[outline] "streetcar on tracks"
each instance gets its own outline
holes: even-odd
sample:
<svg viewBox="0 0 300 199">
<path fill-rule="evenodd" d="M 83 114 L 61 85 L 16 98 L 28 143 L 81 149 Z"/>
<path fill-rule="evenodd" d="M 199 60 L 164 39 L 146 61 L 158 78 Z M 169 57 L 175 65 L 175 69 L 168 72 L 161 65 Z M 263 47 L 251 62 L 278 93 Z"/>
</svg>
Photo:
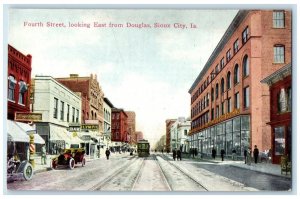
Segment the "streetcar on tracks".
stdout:
<svg viewBox="0 0 300 199">
<path fill-rule="evenodd" d="M 150 154 L 150 142 L 149 144 L 148 140 L 142 139 L 144 140 L 139 140 L 137 144 L 137 152 L 139 157 L 148 157 Z"/>
</svg>

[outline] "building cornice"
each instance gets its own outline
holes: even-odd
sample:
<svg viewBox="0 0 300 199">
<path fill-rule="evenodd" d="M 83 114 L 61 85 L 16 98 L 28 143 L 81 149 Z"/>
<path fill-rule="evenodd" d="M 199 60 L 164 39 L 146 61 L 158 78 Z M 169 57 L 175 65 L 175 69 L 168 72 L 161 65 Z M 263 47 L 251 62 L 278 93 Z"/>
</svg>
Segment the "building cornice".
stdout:
<svg viewBox="0 0 300 199">
<path fill-rule="evenodd" d="M 286 77 L 290 75 L 291 75 L 292 71 L 292 67 L 291 63 L 288 63 L 288 64 L 276 71 L 262 80 L 261 79 L 261 83 L 265 83 L 269 85 L 270 86 L 275 83 L 279 81 L 284 79 Z"/>
<path fill-rule="evenodd" d="M 236 30 L 246 17 L 250 11 L 248 10 L 240 10 L 235 17 L 229 26 L 219 42 L 211 55 L 200 73 L 192 85 L 188 92 L 191 94 L 193 90 L 194 90 L 201 80 L 213 63 L 217 57 L 229 40 Z"/>
</svg>

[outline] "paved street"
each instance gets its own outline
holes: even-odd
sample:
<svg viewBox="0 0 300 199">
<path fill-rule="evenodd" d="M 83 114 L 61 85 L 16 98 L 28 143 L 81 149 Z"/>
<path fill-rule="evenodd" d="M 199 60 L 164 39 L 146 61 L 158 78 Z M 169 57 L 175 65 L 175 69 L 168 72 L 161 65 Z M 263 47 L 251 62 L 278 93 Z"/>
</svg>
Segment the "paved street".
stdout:
<svg viewBox="0 0 300 199">
<path fill-rule="evenodd" d="M 112 154 L 108 161 L 104 158 L 88 161 L 85 168 L 78 164 L 73 170 L 61 167 L 56 170 L 50 170 L 36 173 L 31 181 L 16 181 L 7 185 L 8 191 L 24 190 L 57 191 L 64 190 L 101 191 L 195 191 L 199 192 L 214 191 L 285 191 L 291 189 L 291 179 L 289 178 L 272 175 L 241 168 L 235 167 L 229 164 L 224 164 L 217 162 L 200 161 L 195 159 L 184 159 L 181 161 L 173 161 L 170 155 L 156 153 L 147 158 L 139 158 L 135 153 L 132 157 L 127 153 L 121 154 Z"/>
</svg>

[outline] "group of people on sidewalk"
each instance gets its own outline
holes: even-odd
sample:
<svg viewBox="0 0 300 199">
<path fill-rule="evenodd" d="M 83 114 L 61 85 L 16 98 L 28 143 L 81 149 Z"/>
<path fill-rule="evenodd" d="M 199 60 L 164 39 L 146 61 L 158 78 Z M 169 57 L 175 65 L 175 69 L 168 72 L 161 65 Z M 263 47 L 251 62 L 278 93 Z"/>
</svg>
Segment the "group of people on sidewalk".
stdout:
<svg viewBox="0 0 300 199">
<path fill-rule="evenodd" d="M 176 147 L 175 150 L 174 148 L 172 152 L 173 154 L 173 160 L 176 161 L 176 159 L 181 161 L 182 159 L 182 155 L 180 154 L 182 154 L 180 149 L 176 150 L 178 149 Z"/>
</svg>

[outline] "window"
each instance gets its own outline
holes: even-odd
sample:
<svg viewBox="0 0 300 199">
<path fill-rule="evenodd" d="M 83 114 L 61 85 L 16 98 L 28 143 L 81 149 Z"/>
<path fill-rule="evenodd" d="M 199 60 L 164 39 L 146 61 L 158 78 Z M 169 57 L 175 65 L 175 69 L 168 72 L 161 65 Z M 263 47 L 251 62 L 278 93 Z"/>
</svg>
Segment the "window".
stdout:
<svg viewBox="0 0 300 199">
<path fill-rule="evenodd" d="M 70 110 L 70 106 L 71 105 L 67 104 L 67 122 L 69 122 Z M 83 115 L 84 115 L 84 114 L 83 113 Z"/>
<path fill-rule="evenodd" d="M 15 86 L 17 81 L 15 80 L 14 76 L 10 75 L 8 78 L 8 99 L 12 101 L 15 101 L 15 94 L 14 96 L 15 90 Z"/>
<path fill-rule="evenodd" d="M 273 28 L 284 28 L 285 24 L 285 16 L 284 11 L 273 11 Z"/>
<path fill-rule="evenodd" d="M 245 55 L 243 59 L 243 76 L 245 77 L 249 75 L 249 60 L 247 55 Z"/>
<path fill-rule="evenodd" d="M 60 120 L 62 120 L 63 122 L 64 118 L 64 103 L 65 102 L 61 101 L 61 105 L 60 109 L 61 107 L 60 112 Z"/>
<path fill-rule="evenodd" d="M 76 108 L 72 107 L 72 123 L 75 123 L 75 109 Z"/>
<path fill-rule="evenodd" d="M 221 115 L 224 115 L 225 112 L 224 107 L 225 109 L 224 105 L 224 102 L 222 102 L 221 105 Z"/>
<path fill-rule="evenodd" d="M 234 51 L 234 55 L 235 54 L 238 52 L 239 46 L 238 47 L 239 43 L 239 40 L 237 39 L 234 43 L 233 47 Z"/>
<path fill-rule="evenodd" d="M 227 64 L 230 60 L 231 58 L 231 49 L 229 49 L 226 54 L 226 58 Z"/>
<path fill-rule="evenodd" d="M 211 100 L 213 103 L 214 99 L 214 89 L 212 87 L 211 92 Z"/>
<path fill-rule="evenodd" d="M 236 64 L 234 70 L 234 84 L 240 83 L 239 82 L 239 68 L 238 64 Z"/>
<path fill-rule="evenodd" d="M 231 87 L 231 74 L 229 71 L 227 74 L 227 89 L 230 89 Z"/>
<path fill-rule="evenodd" d="M 227 105 L 227 109 L 228 113 L 232 112 L 231 99 L 232 98 L 228 98 Z"/>
<path fill-rule="evenodd" d="M 206 99 L 206 96 L 204 96 L 204 108 L 207 106 L 206 101 L 207 103 Z"/>
<path fill-rule="evenodd" d="M 80 110 L 76 109 L 77 114 L 76 115 L 76 123 L 79 123 L 79 111 Z"/>
<path fill-rule="evenodd" d="M 218 83 L 217 85 L 216 83 L 216 99 L 218 99 L 219 87 Z"/>
<path fill-rule="evenodd" d="M 216 106 L 216 118 L 220 117 L 219 116 L 219 106 Z"/>
<path fill-rule="evenodd" d="M 216 65 L 215 70 L 215 74 L 218 74 L 219 72 L 219 65 Z"/>
<path fill-rule="evenodd" d="M 187 134 L 187 130 L 184 130 L 184 134 L 186 137 Z"/>
<path fill-rule="evenodd" d="M 281 87 L 280 91 L 277 96 L 278 112 L 278 113 L 282 113 L 291 111 L 291 102 L 292 104 L 291 97 L 291 88 L 289 87 L 288 89 L 282 88 Z"/>
<path fill-rule="evenodd" d="M 244 101 L 243 99 L 244 103 L 244 108 L 249 108 L 250 103 L 249 94 L 249 87 L 245 87 L 244 90 L 244 94 L 243 92 L 244 96 Z"/>
<path fill-rule="evenodd" d="M 291 111 L 292 107 L 292 90 L 290 86 L 287 90 L 287 111 Z"/>
<path fill-rule="evenodd" d="M 249 29 L 247 26 L 242 33 L 242 43 L 245 44 L 249 38 Z"/>
<path fill-rule="evenodd" d="M 19 96 L 18 103 L 24 105 L 25 103 L 25 92 L 26 92 L 28 88 L 26 84 L 22 79 L 19 83 Z"/>
<path fill-rule="evenodd" d="M 221 93 L 222 95 L 225 91 L 225 85 L 224 78 L 222 78 L 221 81 Z"/>
<path fill-rule="evenodd" d="M 284 126 L 282 126 L 274 128 L 275 141 L 274 145 L 275 143 L 275 155 L 283 155 L 285 150 L 285 138 L 284 133 L 285 135 L 285 130 Z"/>
<path fill-rule="evenodd" d="M 236 94 L 235 92 L 234 101 L 234 107 L 235 109 L 239 109 L 240 108 L 239 103 L 239 92 L 237 92 Z"/>
<path fill-rule="evenodd" d="M 274 47 L 274 63 L 284 63 L 285 59 L 285 49 L 283 45 L 277 45 L 275 46 Z"/>
<path fill-rule="evenodd" d="M 223 69 L 225 65 L 224 56 L 221 60 L 220 64 L 221 68 L 222 69 Z"/>
<path fill-rule="evenodd" d="M 207 93 L 207 102 L 206 103 L 208 107 L 209 105 L 209 96 L 210 98 L 209 93 Z"/>
<path fill-rule="evenodd" d="M 58 99 L 56 98 L 54 98 L 54 112 L 53 117 L 57 119 L 58 111 Z"/>
<path fill-rule="evenodd" d="M 211 111 L 211 120 L 214 120 L 214 108 L 212 108 Z"/>
</svg>

